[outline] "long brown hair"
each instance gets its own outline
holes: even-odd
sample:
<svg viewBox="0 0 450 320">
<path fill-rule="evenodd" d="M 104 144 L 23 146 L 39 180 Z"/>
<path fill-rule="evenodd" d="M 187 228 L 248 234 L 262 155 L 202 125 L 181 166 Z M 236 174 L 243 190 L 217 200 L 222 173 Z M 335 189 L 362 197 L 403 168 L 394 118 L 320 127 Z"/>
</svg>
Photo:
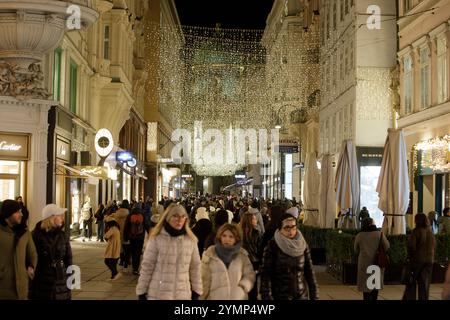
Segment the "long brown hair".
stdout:
<svg viewBox="0 0 450 320">
<path fill-rule="evenodd" d="M 255 215 L 256 214 L 245 212 L 242 217 L 239 225 L 240 225 L 241 228 L 243 233 L 243 237 L 245 238 L 249 238 L 254 228 L 253 223 L 252 225 L 252 220 Z"/>
</svg>

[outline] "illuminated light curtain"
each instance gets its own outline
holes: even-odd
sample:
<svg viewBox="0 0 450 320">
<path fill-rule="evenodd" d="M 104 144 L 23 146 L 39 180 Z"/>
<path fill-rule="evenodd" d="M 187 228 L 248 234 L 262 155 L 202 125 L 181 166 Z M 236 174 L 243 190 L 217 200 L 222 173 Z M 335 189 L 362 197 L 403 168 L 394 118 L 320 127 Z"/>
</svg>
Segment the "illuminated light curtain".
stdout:
<svg viewBox="0 0 450 320">
<path fill-rule="evenodd" d="M 230 126 L 234 129 L 270 129 L 274 127 L 274 116 L 288 103 L 291 107 L 283 110 L 284 122 L 289 121 L 288 115 L 296 109 L 307 106 L 307 98 L 318 84 L 317 65 L 319 57 L 318 43 L 319 39 L 318 32 L 287 29 L 281 36 L 259 30 L 221 29 L 187 26 L 170 26 L 147 22 L 145 29 L 146 45 L 150 57 L 146 63 L 149 73 L 158 73 L 154 84 L 158 90 L 157 103 L 159 111 L 174 128 L 187 129 L 194 133 L 194 121 L 201 121 L 203 130 L 214 128 L 222 131 L 226 137 L 226 131 Z M 242 168 L 243 164 L 235 164 L 224 161 L 223 164 L 193 164 L 197 173 L 208 176 L 229 175 Z M 226 156 L 226 142 L 221 153 Z"/>
</svg>

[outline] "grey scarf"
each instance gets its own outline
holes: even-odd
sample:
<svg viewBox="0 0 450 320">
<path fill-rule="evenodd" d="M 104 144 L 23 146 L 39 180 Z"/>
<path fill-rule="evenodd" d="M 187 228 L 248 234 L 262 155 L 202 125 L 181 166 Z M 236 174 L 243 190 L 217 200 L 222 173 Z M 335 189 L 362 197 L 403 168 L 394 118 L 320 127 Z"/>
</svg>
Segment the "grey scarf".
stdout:
<svg viewBox="0 0 450 320">
<path fill-rule="evenodd" d="M 220 242 L 216 241 L 215 250 L 217 255 L 223 262 L 226 266 L 228 268 L 231 262 L 234 258 L 239 252 L 241 247 L 241 242 L 236 243 L 235 245 L 231 247 L 227 247 L 223 246 Z"/>
<path fill-rule="evenodd" d="M 274 235 L 274 239 L 276 243 L 281 250 L 283 252 L 288 255 L 292 257 L 298 257 L 302 255 L 306 249 L 307 244 L 299 229 L 297 230 L 297 234 L 294 239 L 290 239 L 281 234 L 280 230 L 276 230 Z"/>
</svg>

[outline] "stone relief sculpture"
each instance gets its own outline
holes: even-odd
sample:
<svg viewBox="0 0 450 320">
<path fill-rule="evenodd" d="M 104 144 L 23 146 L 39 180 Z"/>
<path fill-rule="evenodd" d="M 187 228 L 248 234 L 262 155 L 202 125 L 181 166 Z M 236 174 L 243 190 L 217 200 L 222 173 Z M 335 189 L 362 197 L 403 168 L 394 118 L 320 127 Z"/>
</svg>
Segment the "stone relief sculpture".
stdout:
<svg viewBox="0 0 450 320">
<path fill-rule="evenodd" d="M 0 95 L 5 96 L 12 96 L 19 100 L 36 99 L 42 99 L 47 100 L 51 96 L 42 85 L 44 78 L 40 65 L 34 63 L 29 66 L 27 70 L 23 70 L 16 64 L 0 61 Z"/>
</svg>

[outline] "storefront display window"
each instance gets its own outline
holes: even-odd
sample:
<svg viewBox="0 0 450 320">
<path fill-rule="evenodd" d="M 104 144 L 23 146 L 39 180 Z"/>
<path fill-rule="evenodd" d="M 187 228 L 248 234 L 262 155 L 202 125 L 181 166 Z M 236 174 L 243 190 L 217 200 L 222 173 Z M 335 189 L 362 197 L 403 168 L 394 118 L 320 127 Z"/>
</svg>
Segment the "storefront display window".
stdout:
<svg viewBox="0 0 450 320">
<path fill-rule="evenodd" d="M 25 186 L 23 180 L 25 169 L 25 161 L 14 161 L 0 160 L 0 201 L 7 199 L 13 199 L 20 195 L 24 196 Z"/>
</svg>

